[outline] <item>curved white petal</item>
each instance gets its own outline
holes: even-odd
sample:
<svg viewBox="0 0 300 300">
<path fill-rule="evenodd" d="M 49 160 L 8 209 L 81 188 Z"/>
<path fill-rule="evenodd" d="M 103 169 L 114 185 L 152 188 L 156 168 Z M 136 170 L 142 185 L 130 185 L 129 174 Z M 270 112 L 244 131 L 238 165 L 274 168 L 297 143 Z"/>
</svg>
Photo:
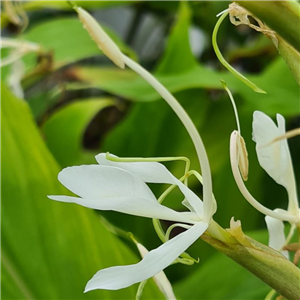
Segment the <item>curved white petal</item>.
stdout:
<svg viewBox="0 0 300 300">
<path fill-rule="evenodd" d="M 285 133 L 285 120 L 281 115 L 277 114 L 277 118 L 278 128 L 270 117 L 259 111 L 255 111 L 253 117 L 253 139 L 256 143 L 256 149 L 259 162 L 261 166 L 268 174 L 271 177 L 279 184 L 285 187 L 289 195 L 289 210 L 297 211 L 298 207 L 298 203 L 296 193 L 296 188 L 292 162 L 288 145 L 286 139 L 264 146 L 277 137 Z"/>
<path fill-rule="evenodd" d="M 74 193 L 83 198 L 93 199 L 106 198 L 129 197 L 143 198 L 156 203 L 156 199 L 149 187 L 141 180 L 132 174 L 122 169 L 110 166 L 90 165 L 83 165 L 81 166 L 77 166 L 65 168 L 59 173 L 58 178 L 61 183 Z"/>
<path fill-rule="evenodd" d="M 86 207 L 98 210 L 110 210 L 124 213 L 137 216 L 159 219 L 165 220 L 182 222 L 191 223 L 195 223 L 195 220 L 191 220 L 187 214 L 183 213 L 177 212 L 167 207 L 160 204 L 156 201 L 150 201 L 147 199 L 135 197 L 112 197 L 93 199 L 85 198 L 81 198 L 66 196 L 48 196 L 50 199 L 63 202 L 75 203 L 80 205 Z"/>
<path fill-rule="evenodd" d="M 265 218 L 269 234 L 269 246 L 276 250 L 280 251 L 288 260 L 289 256 L 288 251 L 284 250 L 284 251 L 281 250 L 285 243 L 284 225 L 283 222 L 277 219 L 267 216 Z"/>
<path fill-rule="evenodd" d="M 106 159 L 106 153 L 101 153 L 96 156 L 97 162 L 101 165 L 105 165 L 117 167 L 127 171 L 135 175 L 143 181 L 149 183 L 158 183 L 173 184 L 177 185 L 186 198 L 199 216 L 203 218 L 203 204 L 199 197 L 192 191 L 174 176 L 163 164 L 156 162 L 117 162 L 111 161 Z"/>
<path fill-rule="evenodd" d="M 154 275 L 153 279 L 160 290 L 168 300 L 176 300 L 176 297 L 173 291 L 173 290 L 172 286 L 167 277 L 163 271 L 162 271 L 155 275 Z M 143 259 L 148 253 L 150 252 L 141 244 L 137 242 L 137 247 Z"/>
<path fill-rule="evenodd" d="M 115 290 L 124 288 L 149 278 L 155 275 L 171 264 L 174 260 L 202 235 L 207 228 L 209 224 L 202 222 L 196 224 L 186 231 L 178 235 L 160 246 L 156 249 L 149 252 L 142 261 L 136 264 L 125 266 L 118 266 L 105 269 L 98 271 L 90 281 L 86 284 L 85 292 L 92 290 L 99 289 Z"/>
<path fill-rule="evenodd" d="M 156 162 L 117 162 L 106 159 L 106 153 L 100 153 L 95 157 L 97 161 L 100 165 L 107 165 L 117 167 L 125 170 L 139 177 L 142 181 L 150 183 L 160 183 L 173 184 L 174 182 L 173 175 L 167 170 L 163 164 Z M 112 156 L 114 155 L 109 154 Z"/>
</svg>

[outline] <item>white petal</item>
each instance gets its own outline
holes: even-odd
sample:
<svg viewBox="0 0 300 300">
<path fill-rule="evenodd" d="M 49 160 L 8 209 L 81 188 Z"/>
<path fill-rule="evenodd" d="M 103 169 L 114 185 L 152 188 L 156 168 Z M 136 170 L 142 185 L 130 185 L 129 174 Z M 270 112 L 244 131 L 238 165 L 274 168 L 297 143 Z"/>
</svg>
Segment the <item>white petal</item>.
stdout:
<svg viewBox="0 0 300 300">
<path fill-rule="evenodd" d="M 192 191 L 181 182 L 177 178 L 171 174 L 163 164 L 156 162 L 117 162 L 111 161 L 106 159 L 106 153 L 101 153 L 96 156 L 97 162 L 101 165 L 105 165 L 114 166 L 125 170 L 135 175 L 143 181 L 149 183 L 158 183 L 173 184 L 177 185 L 186 198 L 197 213 L 201 218 L 203 215 L 203 204 L 199 197 Z"/>
<path fill-rule="evenodd" d="M 156 201 L 149 201 L 148 199 L 129 197 L 101 198 L 95 199 L 81 198 L 66 196 L 48 196 L 50 199 L 63 202 L 75 203 L 80 205 L 86 207 L 99 210 L 110 210 L 124 213 L 137 216 L 160 219 L 165 220 L 183 222 L 189 223 L 193 223 L 196 221 L 191 221 L 186 213 L 177 212 L 167 207 L 160 204 Z"/>
<path fill-rule="evenodd" d="M 161 271 L 153 277 L 154 280 L 156 284 L 162 293 L 165 295 L 166 299 L 171 300 L 176 300 L 176 296 L 174 294 L 172 286 L 167 277 L 163 271 Z M 143 259 L 148 253 L 150 252 L 141 244 L 137 242 L 137 247 Z"/>
<path fill-rule="evenodd" d="M 121 289 L 154 276 L 168 266 L 182 253 L 193 243 L 200 237 L 207 228 L 209 224 L 201 222 L 193 226 L 189 229 L 173 238 L 156 249 L 149 252 L 141 262 L 133 265 L 112 267 L 98 271 L 94 276 L 87 284 L 85 291 L 86 292 L 91 290 L 100 289 L 114 290 Z"/>
<path fill-rule="evenodd" d="M 267 216 L 265 218 L 269 234 L 269 246 L 276 250 L 281 251 L 281 253 L 289 260 L 289 256 L 288 251 L 282 251 L 281 250 L 285 243 L 284 225 L 283 222 L 277 219 Z"/>
<path fill-rule="evenodd" d="M 167 170 L 163 164 L 156 162 L 117 162 L 106 159 L 106 153 L 100 153 L 95 157 L 97 161 L 100 165 L 107 165 L 117 167 L 125 170 L 137 176 L 145 182 L 152 183 L 159 183 L 174 184 L 174 176 Z M 109 154 L 113 157 L 114 155 Z"/>
<path fill-rule="evenodd" d="M 256 143 L 256 149 L 259 162 L 262 168 L 279 184 L 283 186 L 287 189 L 290 198 L 295 202 L 296 197 L 295 196 L 296 189 L 293 168 L 290 153 L 286 139 L 273 143 L 267 147 L 263 147 L 275 138 L 285 133 L 285 120 L 279 113 L 277 116 L 278 128 L 274 123 L 271 118 L 259 111 L 255 111 L 253 117 L 253 139 Z M 298 207 L 298 203 L 294 203 L 294 210 Z"/>
<path fill-rule="evenodd" d="M 59 173 L 58 178 L 61 183 L 74 193 L 83 198 L 94 199 L 105 198 L 128 197 L 132 197 L 148 199 L 150 201 L 156 202 L 156 199 L 149 187 L 141 180 L 127 171 L 114 167 L 109 166 L 91 165 L 84 165 L 80 166 L 77 166 L 65 168 Z"/>
</svg>

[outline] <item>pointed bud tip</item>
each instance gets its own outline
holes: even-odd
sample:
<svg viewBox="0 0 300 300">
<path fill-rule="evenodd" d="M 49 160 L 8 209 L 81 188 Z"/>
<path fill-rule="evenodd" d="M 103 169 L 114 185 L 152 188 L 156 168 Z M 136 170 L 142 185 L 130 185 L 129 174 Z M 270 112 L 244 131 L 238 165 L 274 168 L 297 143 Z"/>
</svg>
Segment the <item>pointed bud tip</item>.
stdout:
<svg viewBox="0 0 300 300">
<path fill-rule="evenodd" d="M 98 22 L 85 10 L 80 7 L 79 6 L 76 10 L 78 14 L 80 21 L 83 23 L 84 27 L 88 32 L 91 37 L 103 53 L 119 67 L 123 70 L 125 67 L 125 63 L 123 59 L 123 55 L 121 51 L 118 47 L 102 28 Z"/>
</svg>

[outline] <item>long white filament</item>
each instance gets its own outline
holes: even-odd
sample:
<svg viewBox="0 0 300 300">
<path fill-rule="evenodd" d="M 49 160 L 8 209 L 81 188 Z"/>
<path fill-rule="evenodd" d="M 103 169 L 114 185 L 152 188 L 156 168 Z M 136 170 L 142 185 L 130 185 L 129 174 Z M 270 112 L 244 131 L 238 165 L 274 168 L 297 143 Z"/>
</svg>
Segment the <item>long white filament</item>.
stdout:
<svg viewBox="0 0 300 300">
<path fill-rule="evenodd" d="M 162 97 L 169 105 L 177 115 L 187 130 L 194 144 L 198 157 L 203 176 L 203 221 L 209 222 L 214 212 L 216 205 L 212 195 L 212 184 L 211 173 L 208 158 L 201 138 L 194 124 L 186 112 L 174 97 L 157 79 L 141 66 L 122 53 L 118 47 L 104 31 L 95 19 L 87 12 L 81 8 L 75 8 L 77 11 L 80 19 L 86 29 L 102 51 L 118 66 L 122 68 L 125 64 L 146 80 Z"/>
<path fill-rule="evenodd" d="M 200 165 L 202 171 L 203 181 L 203 200 L 204 212 L 203 221 L 208 223 L 213 213 L 213 207 L 214 209 L 212 194 L 212 184 L 211 173 L 208 159 L 203 142 L 194 124 L 187 113 L 171 93 L 152 75 L 146 70 L 138 64 L 125 55 L 123 53 L 122 57 L 126 65 L 136 72 L 148 82 L 162 97 L 169 105 L 177 115 L 185 127 L 189 134 L 194 144 L 198 157 Z"/>
</svg>

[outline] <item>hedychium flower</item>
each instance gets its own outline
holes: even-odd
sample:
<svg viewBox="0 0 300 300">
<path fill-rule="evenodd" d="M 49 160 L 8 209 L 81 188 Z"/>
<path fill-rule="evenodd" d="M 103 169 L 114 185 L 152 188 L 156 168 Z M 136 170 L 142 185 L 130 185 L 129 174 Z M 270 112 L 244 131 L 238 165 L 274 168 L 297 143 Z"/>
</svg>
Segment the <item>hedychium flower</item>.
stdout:
<svg viewBox="0 0 300 300">
<path fill-rule="evenodd" d="M 239 6 L 235 3 L 231 3 L 228 8 L 217 15 L 218 18 L 220 16 L 214 28 L 212 36 L 212 44 L 217 57 L 224 67 L 245 84 L 253 90 L 258 93 L 267 93 L 248 79 L 235 69 L 226 61 L 221 52 L 218 46 L 217 41 L 217 35 L 219 28 L 221 24 L 229 13 L 231 23 L 235 25 L 246 24 L 251 27 L 256 29 L 261 27 L 255 26 L 251 24 L 248 18 L 249 13 L 244 9 Z M 261 26 L 263 24 L 258 20 L 257 20 Z"/>
<path fill-rule="evenodd" d="M 149 82 L 176 113 L 186 128 L 194 143 L 202 172 L 202 176 L 197 172 L 189 169 L 189 160 L 185 158 L 122 158 L 102 153 L 95 157 L 99 165 L 86 165 L 70 167 L 61 171 L 58 176 L 59 181 L 71 191 L 80 197 L 60 196 L 48 196 L 52 200 L 75 203 L 87 207 L 100 210 L 110 210 L 138 216 L 161 220 L 168 220 L 174 222 L 165 234 L 157 222 L 155 228 L 159 236 L 164 242 L 161 246 L 147 253 L 140 263 L 126 266 L 118 266 L 100 270 L 87 284 L 85 291 L 97 289 L 105 289 L 112 290 L 124 288 L 152 277 L 174 262 L 190 263 L 191 259 L 184 251 L 200 237 L 204 232 L 218 240 L 225 242 L 229 234 L 216 223 L 212 218 L 216 210 L 216 201 L 212 192 L 212 186 L 211 173 L 207 156 L 202 140 L 196 128 L 186 112 L 168 90 L 164 87 L 148 72 L 121 52 L 96 21 L 82 8 L 76 7 L 80 19 L 89 33 L 99 46 L 109 57 L 114 62 L 121 67 L 127 65 Z M 178 212 L 162 205 L 162 200 L 175 188 L 179 188 L 184 197 L 183 205 L 186 211 Z M 175 160 L 183 160 L 187 163 L 184 175 L 179 179 L 172 175 L 161 162 Z M 203 202 L 187 185 L 187 178 L 191 175 L 195 176 L 203 186 Z M 146 183 L 169 184 L 169 188 L 157 200 Z M 187 230 L 170 239 L 170 233 L 174 227 L 181 227 Z"/>
<path fill-rule="evenodd" d="M 245 144 L 241 145 L 241 134 L 240 129 L 232 132 L 230 140 L 230 160 L 233 174 L 239 189 L 247 201 L 255 208 L 266 216 L 265 218 L 269 234 L 269 246 L 282 252 L 288 258 L 288 252 L 283 250 L 290 240 L 296 228 L 300 231 L 300 213 L 295 180 L 292 162 L 286 138 L 292 135 L 285 132 L 285 119 L 279 114 L 277 114 L 277 127 L 270 117 L 259 111 L 255 111 L 253 115 L 253 139 L 256 143 L 256 151 L 260 165 L 276 182 L 286 188 L 288 195 L 288 207 L 286 210 L 282 209 L 276 209 L 272 210 L 264 206 L 253 197 L 246 187 L 245 183 L 244 168 L 240 165 L 248 166 L 248 162 L 243 164 L 241 161 L 247 161 L 246 150 Z M 283 221 L 289 222 L 291 226 L 290 232 L 285 239 Z M 233 100 L 230 90 L 226 89 L 230 97 Z M 298 132 L 294 130 L 294 135 Z"/>
<path fill-rule="evenodd" d="M 1 61 L 0 67 L 1 66 L 2 67 L 10 64 L 18 60 L 28 53 L 35 52 L 37 53 L 41 51 L 41 47 L 37 44 L 32 42 L 13 39 L 11 38 L 6 38 L 2 37 L 0 47 L 3 48 L 11 48 L 12 50 L 11 54 L 7 57 L 4 57 Z"/>
<path fill-rule="evenodd" d="M 76 203 L 86 207 L 101 210 L 111 210 L 138 216 L 171 221 L 175 222 L 176 226 L 182 227 L 188 230 L 166 241 L 161 246 L 145 255 L 142 261 L 135 265 L 113 267 L 99 271 L 87 284 L 85 291 L 96 289 L 120 289 L 145 280 L 155 275 L 171 264 L 193 243 L 207 230 L 214 234 L 218 227 L 208 214 L 198 196 L 182 182 L 188 175 L 183 176 L 180 180 L 173 176 L 162 163 L 151 161 L 125 161 L 102 153 L 95 157 L 99 165 L 86 165 L 70 167 L 61 171 L 58 177 L 60 182 L 79 197 L 63 196 L 49 196 L 51 200 Z M 186 201 L 184 204 L 189 210 L 184 212 L 177 212 L 159 203 L 146 183 L 160 183 L 178 187 L 184 196 Z"/>
</svg>

